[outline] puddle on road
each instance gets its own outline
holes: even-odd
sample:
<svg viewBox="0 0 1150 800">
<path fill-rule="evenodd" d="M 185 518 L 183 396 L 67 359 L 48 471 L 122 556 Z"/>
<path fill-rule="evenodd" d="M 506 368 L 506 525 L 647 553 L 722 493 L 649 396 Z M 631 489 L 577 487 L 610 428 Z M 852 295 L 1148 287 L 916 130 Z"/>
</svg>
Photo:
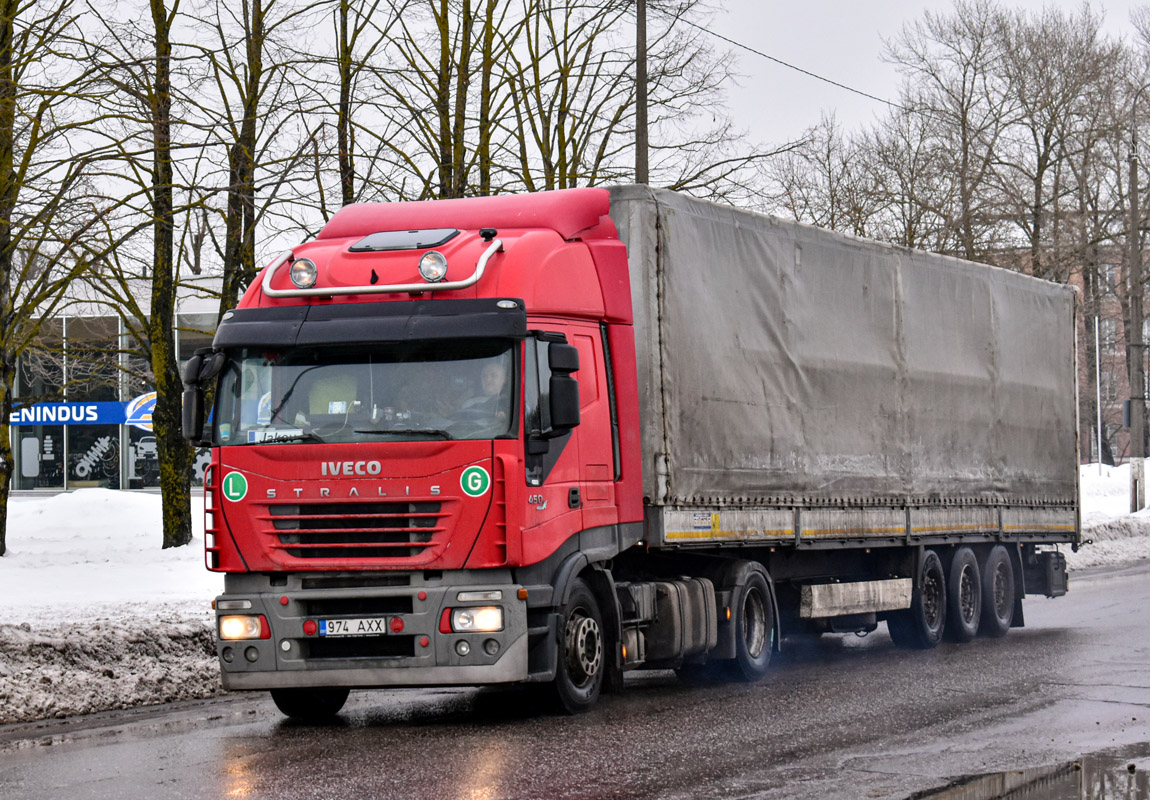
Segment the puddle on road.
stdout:
<svg viewBox="0 0 1150 800">
<path fill-rule="evenodd" d="M 997 773 L 965 778 L 943 789 L 913 795 L 909 800 L 1150 800 L 1150 743 L 1135 747 L 1089 755 L 1077 761 L 1055 766 Z"/>
</svg>

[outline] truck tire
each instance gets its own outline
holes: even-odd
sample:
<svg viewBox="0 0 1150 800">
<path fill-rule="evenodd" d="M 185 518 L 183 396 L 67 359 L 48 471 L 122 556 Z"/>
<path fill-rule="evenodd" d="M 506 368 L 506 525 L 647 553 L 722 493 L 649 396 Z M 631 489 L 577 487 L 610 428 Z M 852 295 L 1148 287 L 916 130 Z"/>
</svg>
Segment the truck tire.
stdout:
<svg viewBox="0 0 1150 800">
<path fill-rule="evenodd" d="M 981 625 L 979 631 L 982 635 L 994 638 L 1002 637 L 1008 632 L 1013 620 L 1015 593 L 1014 571 L 1007 549 L 1001 545 L 996 545 L 990 550 L 983 568 Z"/>
<path fill-rule="evenodd" d="M 560 621 L 560 650 L 555 680 L 552 685 L 560 709 L 570 714 L 584 713 L 592 708 L 600 695 L 607 666 L 606 661 L 608 650 L 603 637 L 603 622 L 598 603 L 588 584 L 581 578 L 575 578 L 569 597 L 563 608 Z"/>
<path fill-rule="evenodd" d="M 341 710 L 349 694 L 349 688 L 332 687 L 330 688 L 273 689 L 270 694 L 276 706 L 283 714 L 294 719 L 309 721 L 321 721 L 334 716 Z"/>
<path fill-rule="evenodd" d="M 733 663 L 734 677 L 747 682 L 757 682 L 765 676 L 770 662 L 774 644 L 774 616 L 770 591 L 764 574 L 757 569 L 748 573 L 746 580 L 741 586 L 736 587 L 731 606 L 733 617 L 736 656 Z"/>
<path fill-rule="evenodd" d="M 942 640 L 946 619 L 946 579 L 939 556 L 932 550 L 925 550 L 913 587 L 911 606 L 907 609 L 893 613 L 887 619 L 888 630 L 892 639 L 897 646 L 909 649 L 932 649 Z"/>
<path fill-rule="evenodd" d="M 982 582 L 977 558 L 969 547 L 962 546 L 956 550 L 951 561 L 947 583 L 947 618 L 945 636 L 950 641 L 964 643 L 972 640 L 977 634 L 980 623 L 982 607 Z"/>
</svg>

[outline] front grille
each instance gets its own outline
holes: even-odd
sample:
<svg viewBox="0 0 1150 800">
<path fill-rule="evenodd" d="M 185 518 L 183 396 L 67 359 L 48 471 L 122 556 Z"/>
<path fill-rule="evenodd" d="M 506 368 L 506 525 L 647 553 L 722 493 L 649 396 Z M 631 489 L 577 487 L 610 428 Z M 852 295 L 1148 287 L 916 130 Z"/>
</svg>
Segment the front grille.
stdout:
<svg viewBox="0 0 1150 800">
<path fill-rule="evenodd" d="M 325 638 L 306 640 L 307 658 L 311 660 L 360 658 L 411 657 L 415 656 L 415 635 L 386 635 L 370 637 Z"/>
<path fill-rule="evenodd" d="M 268 533 L 276 537 L 273 546 L 299 559 L 401 558 L 417 556 L 438 545 L 446 533 L 445 515 L 440 502 L 404 501 L 374 502 L 347 502 L 269 505 L 266 520 L 272 523 Z"/>
</svg>

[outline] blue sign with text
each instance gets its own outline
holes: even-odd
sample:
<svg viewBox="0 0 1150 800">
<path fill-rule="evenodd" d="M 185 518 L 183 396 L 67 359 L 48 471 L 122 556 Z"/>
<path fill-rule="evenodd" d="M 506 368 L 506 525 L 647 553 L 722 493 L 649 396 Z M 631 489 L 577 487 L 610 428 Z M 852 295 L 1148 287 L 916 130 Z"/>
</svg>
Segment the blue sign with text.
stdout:
<svg viewBox="0 0 1150 800">
<path fill-rule="evenodd" d="M 14 409 L 9 420 L 10 425 L 117 425 L 125 423 L 127 402 L 69 402 L 41 403 Z"/>
</svg>

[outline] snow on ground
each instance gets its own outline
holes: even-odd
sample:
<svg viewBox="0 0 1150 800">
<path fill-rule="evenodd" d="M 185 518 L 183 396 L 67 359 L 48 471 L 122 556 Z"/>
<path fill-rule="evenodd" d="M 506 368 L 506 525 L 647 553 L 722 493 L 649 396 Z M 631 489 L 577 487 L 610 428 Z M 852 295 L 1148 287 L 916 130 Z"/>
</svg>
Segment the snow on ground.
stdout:
<svg viewBox="0 0 1150 800">
<path fill-rule="evenodd" d="M 0 561 L 0 608 L 8 624 L 0 624 L 0 724 L 208 696 L 220 692 L 212 635 L 211 601 L 222 589 L 222 577 L 204 569 L 202 541 L 202 498 L 193 500 L 194 540 L 189 546 L 162 550 L 161 497 L 152 494 L 86 489 L 50 497 L 13 496 L 8 504 L 7 553 Z"/>
<path fill-rule="evenodd" d="M 1094 540 L 1092 544 L 1084 546 L 1076 554 L 1065 548 L 1069 570 L 1073 570 L 1130 563 L 1150 557 L 1150 508 L 1133 514 L 1129 513 L 1130 467 L 1126 465 L 1111 467 L 1093 464 L 1080 467 L 1080 490 L 1083 538 Z"/>
<path fill-rule="evenodd" d="M 209 696 L 221 692 L 213 642 L 211 600 L 222 591 L 222 577 L 204 570 L 202 542 L 202 499 L 193 501 L 194 541 L 187 547 L 161 550 L 161 508 L 159 495 L 92 489 L 47 497 L 10 497 L 7 538 L 8 554 L 0 560 L 0 608 L 7 623 L 0 624 L 0 724 Z M 1083 533 L 1096 542 L 1076 554 L 1065 548 L 1070 570 L 1129 563 L 1150 557 L 1150 510 L 1128 514 L 1129 467 L 1081 467 Z"/>
</svg>

